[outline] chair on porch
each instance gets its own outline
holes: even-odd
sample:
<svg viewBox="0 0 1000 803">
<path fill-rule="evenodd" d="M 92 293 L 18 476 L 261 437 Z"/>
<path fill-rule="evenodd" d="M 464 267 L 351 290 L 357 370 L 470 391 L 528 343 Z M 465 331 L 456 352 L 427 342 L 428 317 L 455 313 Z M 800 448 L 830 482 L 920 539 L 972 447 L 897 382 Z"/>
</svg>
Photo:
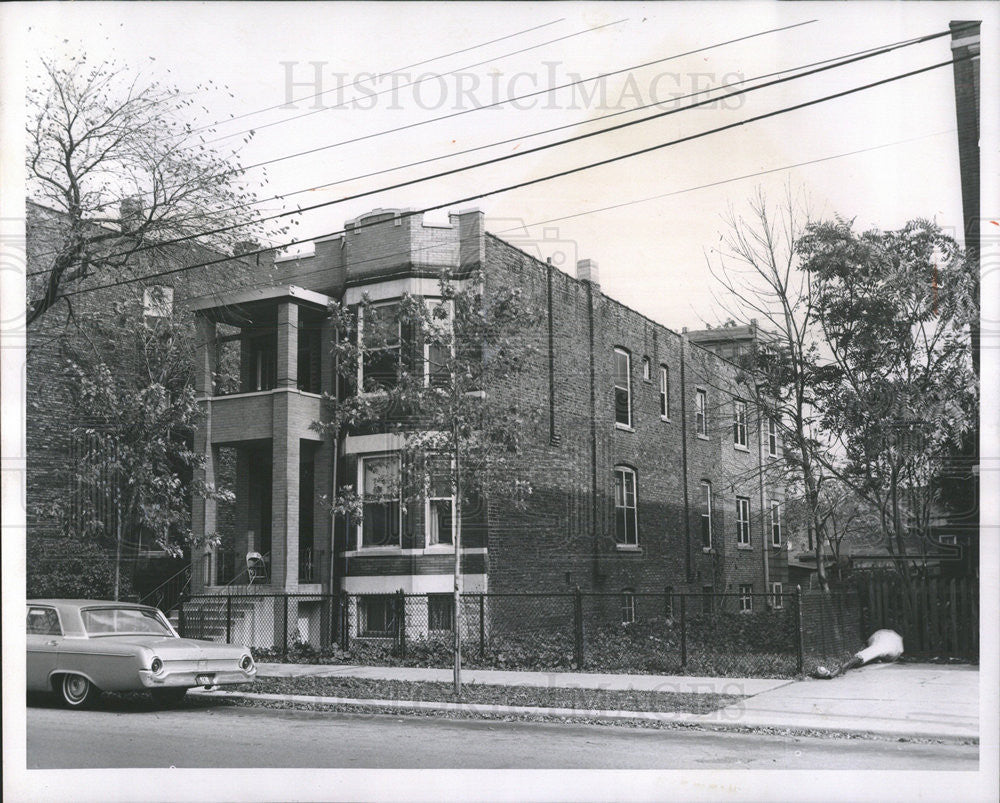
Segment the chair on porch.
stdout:
<svg viewBox="0 0 1000 803">
<path fill-rule="evenodd" d="M 246 556 L 248 582 L 249 586 L 259 582 L 267 584 L 268 580 L 268 573 L 266 563 L 262 555 L 258 552 L 249 552 Z"/>
</svg>

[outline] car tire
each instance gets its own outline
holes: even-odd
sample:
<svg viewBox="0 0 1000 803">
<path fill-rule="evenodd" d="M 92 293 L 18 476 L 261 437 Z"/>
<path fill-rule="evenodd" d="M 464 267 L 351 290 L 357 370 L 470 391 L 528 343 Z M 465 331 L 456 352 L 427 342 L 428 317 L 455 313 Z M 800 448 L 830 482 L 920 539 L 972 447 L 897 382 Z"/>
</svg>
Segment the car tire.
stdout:
<svg viewBox="0 0 1000 803">
<path fill-rule="evenodd" d="M 99 689 L 85 677 L 78 674 L 68 673 L 61 676 L 58 683 L 58 690 L 63 704 L 70 708 L 87 708 L 94 704 L 100 693 Z"/>
<path fill-rule="evenodd" d="M 168 687 L 166 688 L 152 689 L 151 694 L 155 703 L 162 706 L 172 706 L 179 705 L 184 699 L 188 689 L 184 687 Z"/>
</svg>

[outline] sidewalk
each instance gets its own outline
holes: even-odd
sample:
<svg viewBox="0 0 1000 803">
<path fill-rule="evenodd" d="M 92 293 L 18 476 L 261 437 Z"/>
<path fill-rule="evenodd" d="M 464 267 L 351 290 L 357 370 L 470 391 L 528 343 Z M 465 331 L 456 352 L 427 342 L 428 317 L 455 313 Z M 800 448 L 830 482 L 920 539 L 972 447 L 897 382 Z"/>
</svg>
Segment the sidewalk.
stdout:
<svg viewBox="0 0 1000 803">
<path fill-rule="evenodd" d="M 261 695 L 265 700 L 278 698 L 342 705 L 393 707 L 403 710 L 473 711 L 478 713 L 660 720 L 714 728 L 771 728 L 805 732 L 961 741 L 979 740 L 979 672 L 976 666 L 941 666 L 925 664 L 872 664 L 829 680 L 758 679 L 547 672 L 515 672 L 491 670 L 463 670 L 463 682 L 494 685 L 739 694 L 748 696 L 733 705 L 707 714 L 698 714 L 552 709 L 425 702 L 354 700 L 288 695 Z M 259 678 L 318 676 L 413 681 L 451 681 L 451 670 L 418 668 L 288 664 L 258 664 Z M 243 692 L 207 692 L 213 694 L 243 696 Z"/>
</svg>

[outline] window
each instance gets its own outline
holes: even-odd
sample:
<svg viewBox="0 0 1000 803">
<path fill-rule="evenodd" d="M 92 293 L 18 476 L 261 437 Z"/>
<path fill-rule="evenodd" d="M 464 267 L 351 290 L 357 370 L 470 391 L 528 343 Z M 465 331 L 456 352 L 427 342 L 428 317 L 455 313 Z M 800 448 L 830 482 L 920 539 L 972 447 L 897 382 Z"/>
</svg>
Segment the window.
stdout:
<svg viewBox="0 0 1000 803">
<path fill-rule="evenodd" d="M 701 533 L 702 548 L 706 550 L 711 549 L 712 545 L 712 524 L 711 520 L 712 502 L 712 490 L 710 481 L 701 481 L 702 494 Z"/>
<path fill-rule="evenodd" d="M 739 584 L 739 608 L 741 612 L 751 612 L 753 607 L 752 584 Z"/>
<path fill-rule="evenodd" d="M 738 448 L 747 449 L 747 402 L 737 399 L 734 403 L 733 428 L 734 445 Z"/>
<path fill-rule="evenodd" d="M 363 308 L 359 312 L 359 329 L 360 345 L 362 353 L 359 362 L 359 386 L 362 392 L 369 392 L 394 385 L 398 380 L 398 373 L 401 365 L 402 345 L 402 330 L 399 318 L 399 306 L 396 302 Z"/>
<path fill-rule="evenodd" d="M 943 545 L 957 545 L 957 536 L 952 534 L 953 535 L 943 535 L 939 537 L 939 543 Z"/>
<path fill-rule="evenodd" d="M 780 547 L 781 541 L 780 502 L 776 500 L 771 500 L 770 505 L 770 519 L 771 543 L 773 547 Z"/>
<path fill-rule="evenodd" d="M 143 308 L 145 316 L 158 318 L 169 317 L 173 310 L 174 288 L 169 286 L 153 285 L 143 289 Z"/>
<path fill-rule="evenodd" d="M 783 587 L 781 582 L 773 582 L 770 584 L 771 588 L 771 604 L 773 609 L 781 609 L 783 606 Z"/>
<path fill-rule="evenodd" d="M 634 591 L 627 589 L 622 592 L 622 620 L 623 624 L 627 624 L 634 623 L 636 618 Z"/>
<path fill-rule="evenodd" d="M 669 419 L 670 415 L 669 380 L 669 369 L 666 365 L 661 365 L 660 370 L 660 410 L 661 418 L 665 419 Z"/>
<path fill-rule="evenodd" d="M 778 441 L 777 423 L 774 418 L 768 417 L 767 422 L 768 456 L 773 457 L 777 457 Z"/>
<path fill-rule="evenodd" d="M 251 391 L 262 391 L 274 389 L 277 385 L 277 337 L 274 333 L 252 338 L 250 345 L 252 373 L 251 380 Z"/>
<path fill-rule="evenodd" d="M 701 596 L 702 610 L 702 614 L 710 614 L 713 612 L 714 602 L 714 590 L 712 585 L 706 585 L 702 587 L 702 598 Z"/>
<path fill-rule="evenodd" d="M 667 586 L 665 589 L 665 614 L 666 618 L 671 619 L 673 618 L 674 610 L 674 590 L 672 586 Z"/>
<path fill-rule="evenodd" d="M 27 633 L 37 635 L 48 635 L 61 636 L 62 633 L 58 615 L 54 609 L 33 607 L 28 609 L 27 616 Z"/>
<path fill-rule="evenodd" d="M 648 357 L 643 357 L 642 364 L 643 380 L 647 382 L 651 381 L 651 368 L 650 361 Z"/>
<path fill-rule="evenodd" d="M 749 546 L 751 542 L 750 539 L 750 501 L 748 497 L 736 496 L 737 526 L 737 543 L 741 546 Z"/>
<path fill-rule="evenodd" d="M 425 336 L 431 336 L 440 342 L 424 342 L 425 384 L 431 387 L 444 387 L 449 384 L 450 370 L 450 362 L 453 352 L 451 302 L 445 301 L 430 306 L 430 324 Z"/>
<path fill-rule="evenodd" d="M 427 541 L 428 545 L 454 543 L 454 522 L 453 518 L 454 498 L 452 491 L 452 479 L 449 458 L 431 455 L 428 459 L 428 482 L 426 516 L 426 527 Z"/>
<path fill-rule="evenodd" d="M 637 545 L 637 501 L 636 480 L 634 471 L 628 467 L 618 466 L 615 470 L 615 532 L 616 540 L 619 545 Z"/>
<path fill-rule="evenodd" d="M 398 456 L 391 456 L 364 457 L 359 460 L 359 468 L 361 475 L 359 486 L 363 489 L 363 517 L 361 527 L 361 547 L 399 546 L 401 525 L 400 484 L 400 464 Z"/>
<path fill-rule="evenodd" d="M 630 371 L 630 356 L 628 352 L 617 347 L 614 351 L 614 383 L 615 405 L 615 418 L 616 426 L 631 428 L 631 400 Z"/>
<path fill-rule="evenodd" d="M 454 598 L 452 594 L 428 594 L 427 598 L 428 610 L 428 631 L 451 631 L 453 627 Z"/>
<path fill-rule="evenodd" d="M 393 635 L 395 628 L 395 598 L 390 595 L 370 595 L 358 597 L 358 636 L 366 636 L 385 637 Z"/>
<path fill-rule="evenodd" d="M 705 390 L 701 389 L 696 389 L 696 432 L 698 436 L 707 437 L 707 394 Z"/>
</svg>

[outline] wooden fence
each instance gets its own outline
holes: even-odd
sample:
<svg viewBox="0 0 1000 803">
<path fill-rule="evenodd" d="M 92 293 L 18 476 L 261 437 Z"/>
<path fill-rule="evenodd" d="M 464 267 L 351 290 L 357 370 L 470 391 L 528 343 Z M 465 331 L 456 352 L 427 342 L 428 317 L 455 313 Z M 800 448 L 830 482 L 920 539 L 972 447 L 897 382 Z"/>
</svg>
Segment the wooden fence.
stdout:
<svg viewBox="0 0 1000 803">
<path fill-rule="evenodd" d="M 891 628 L 901 633 L 906 655 L 925 657 L 956 657 L 979 660 L 979 608 L 978 585 L 976 578 L 937 578 L 915 577 L 906 582 L 901 577 L 869 577 L 859 580 L 858 591 L 864 632 L 869 634 L 880 628 Z"/>
</svg>

